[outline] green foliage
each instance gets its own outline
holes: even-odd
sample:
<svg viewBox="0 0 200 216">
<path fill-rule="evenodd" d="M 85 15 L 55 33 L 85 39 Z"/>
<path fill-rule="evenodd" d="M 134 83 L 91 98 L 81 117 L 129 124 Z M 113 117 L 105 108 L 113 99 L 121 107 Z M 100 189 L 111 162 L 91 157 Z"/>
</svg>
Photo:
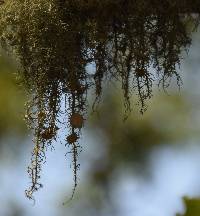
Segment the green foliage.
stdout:
<svg viewBox="0 0 200 216">
<path fill-rule="evenodd" d="M 77 185 L 77 170 L 79 166 L 77 160 L 79 145 L 80 129 L 70 123 L 70 118 L 76 113 L 84 116 L 87 106 L 87 91 L 90 87 L 95 86 L 96 102 L 99 101 L 102 91 L 102 83 L 106 78 L 113 79 L 120 79 L 125 100 L 125 108 L 130 111 L 130 103 L 129 99 L 131 91 L 135 90 L 138 96 L 138 102 L 141 106 L 141 113 L 146 109 L 145 101 L 152 97 L 152 88 L 154 81 L 164 89 L 168 87 L 171 79 L 175 76 L 180 87 L 181 81 L 180 76 L 176 69 L 180 62 L 180 55 L 182 50 L 186 49 L 191 42 L 190 35 L 192 30 L 188 31 L 188 22 L 195 26 L 199 21 L 200 5 L 199 1 L 190 2 L 177 0 L 160 2 L 160 0 L 104 0 L 100 1 L 96 0 L 7 0 L 0 7 L 0 38 L 2 46 L 9 51 L 12 51 L 17 58 L 21 66 L 20 74 L 33 99 L 28 103 L 26 117 L 30 126 L 34 131 L 34 141 L 35 145 L 31 165 L 28 170 L 33 183 L 26 192 L 28 197 L 32 199 L 32 194 L 42 186 L 39 182 L 41 168 L 41 164 L 45 159 L 45 151 L 57 137 L 59 118 L 64 117 L 63 128 L 67 125 L 71 132 L 66 139 L 66 143 L 72 150 L 74 178 L 74 190 Z M 94 71 L 91 75 L 85 68 L 94 63 Z M 65 110 L 61 110 L 61 100 L 65 98 Z M 67 143 L 72 136 L 76 137 L 73 142 Z M 149 69 L 155 67 L 155 73 Z"/>
<path fill-rule="evenodd" d="M 24 135 L 25 129 L 25 125 L 23 121 L 24 106 L 25 100 L 25 96 L 22 92 L 21 93 L 17 87 L 17 86 L 14 73 L 16 73 L 16 70 L 14 65 L 9 61 L 8 61 L 1 51 L 0 54 L 0 120 L 1 118 L 0 125 L 0 139 L 4 136 L 12 131 L 13 134 L 16 134 L 20 136 Z"/>
<path fill-rule="evenodd" d="M 183 214 L 177 214 L 177 216 L 199 216 L 200 214 L 200 199 L 198 198 L 190 198 L 184 197 L 183 199 L 186 209 L 185 213 Z"/>
</svg>

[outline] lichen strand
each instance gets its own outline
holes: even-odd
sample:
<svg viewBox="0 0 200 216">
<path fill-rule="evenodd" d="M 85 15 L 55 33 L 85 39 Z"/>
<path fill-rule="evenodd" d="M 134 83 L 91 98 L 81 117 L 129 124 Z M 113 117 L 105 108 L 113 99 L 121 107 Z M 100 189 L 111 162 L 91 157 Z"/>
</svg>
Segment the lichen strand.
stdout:
<svg viewBox="0 0 200 216">
<path fill-rule="evenodd" d="M 34 137 L 33 141 L 35 145 L 32 155 L 32 161 L 28 171 L 33 184 L 26 192 L 27 197 L 33 198 L 33 193 L 42 186 L 39 181 L 42 163 L 45 162 L 45 153 L 48 147 L 53 148 L 53 141 L 58 138 L 59 125 L 67 125 L 70 132 L 66 137 L 66 146 L 71 148 L 74 177 L 74 191 L 77 185 L 78 155 L 80 147 L 78 143 L 84 118 L 86 111 L 87 90 L 95 86 L 96 102 L 102 95 L 102 82 L 107 78 L 121 80 L 126 110 L 130 110 L 130 103 L 129 98 L 132 91 L 137 93 L 142 113 L 146 108 L 146 100 L 152 97 L 152 87 L 155 82 L 165 90 L 174 76 L 179 86 L 182 80 L 176 69 L 180 62 L 180 55 L 182 50 L 187 49 L 191 41 L 191 33 L 199 23 L 200 5 L 199 0 L 194 1 L 184 0 L 169 0 L 165 1 L 155 0 L 66 0 L 6 0 L 4 4 L 0 5 L 0 39 L 2 47 L 13 53 L 20 63 L 20 74 L 32 98 L 28 104 L 26 118 L 29 125 L 34 131 Z M 92 76 L 86 69 L 89 64 L 95 65 L 94 72 Z M 66 109 L 62 110 L 63 97 L 65 97 Z M 60 124 L 61 119 L 65 119 L 67 115 L 68 119 Z M 79 116 L 76 120 L 72 119 L 74 115 Z M 149 68 L 155 68 L 154 72 Z"/>
</svg>

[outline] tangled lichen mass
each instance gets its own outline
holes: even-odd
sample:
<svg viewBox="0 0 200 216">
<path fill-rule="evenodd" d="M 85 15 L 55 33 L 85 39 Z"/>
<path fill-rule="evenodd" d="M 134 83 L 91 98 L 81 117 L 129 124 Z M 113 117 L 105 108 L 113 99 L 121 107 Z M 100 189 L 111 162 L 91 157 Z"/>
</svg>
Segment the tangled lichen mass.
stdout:
<svg viewBox="0 0 200 216">
<path fill-rule="evenodd" d="M 57 134 L 61 126 L 68 127 L 69 132 L 65 138 L 66 145 L 71 149 L 74 178 L 74 192 L 77 185 L 77 178 L 79 146 L 78 142 L 84 122 L 87 109 L 87 93 L 90 88 L 95 88 L 96 102 L 101 98 L 103 82 L 106 78 L 120 80 L 124 96 L 126 109 L 130 111 L 130 96 L 134 91 L 138 96 L 138 100 L 142 113 L 146 108 L 146 100 L 152 98 L 152 87 L 155 82 L 164 89 L 168 87 L 172 78 L 176 79 L 179 86 L 181 82 L 180 74 L 176 71 L 181 59 L 181 52 L 187 49 L 191 42 L 191 33 L 199 24 L 200 5 L 199 1 L 179 0 L 168 0 L 164 1 L 156 0 L 67 0 L 6 0 L 0 7 L 0 36 L 1 46 L 16 57 L 20 63 L 19 73 L 32 99 L 27 104 L 27 112 L 25 116 L 30 127 L 34 132 L 34 147 L 31 164 L 27 169 L 32 182 L 30 188 L 26 190 L 27 197 L 33 199 L 33 193 L 42 186 L 40 182 L 41 165 L 45 160 L 46 149 L 53 146 L 52 142 L 58 138 Z M 87 69 L 90 64 L 95 65 L 93 76 Z M 66 110 L 62 110 L 61 105 L 64 97 Z M 61 123 L 60 119 L 65 119 Z"/>
</svg>

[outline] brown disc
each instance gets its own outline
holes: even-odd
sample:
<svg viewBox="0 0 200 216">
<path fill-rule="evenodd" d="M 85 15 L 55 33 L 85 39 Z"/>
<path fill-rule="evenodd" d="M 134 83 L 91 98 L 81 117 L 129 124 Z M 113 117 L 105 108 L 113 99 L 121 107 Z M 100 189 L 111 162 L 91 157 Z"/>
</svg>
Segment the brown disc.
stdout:
<svg viewBox="0 0 200 216">
<path fill-rule="evenodd" d="M 73 133 L 68 136 L 67 137 L 67 141 L 70 145 L 71 144 L 75 143 L 78 139 L 78 137 L 76 133 Z"/>
<path fill-rule="evenodd" d="M 82 128 L 84 121 L 83 116 L 81 114 L 77 113 L 73 113 L 70 118 L 70 123 L 72 127 L 77 128 Z"/>
</svg>

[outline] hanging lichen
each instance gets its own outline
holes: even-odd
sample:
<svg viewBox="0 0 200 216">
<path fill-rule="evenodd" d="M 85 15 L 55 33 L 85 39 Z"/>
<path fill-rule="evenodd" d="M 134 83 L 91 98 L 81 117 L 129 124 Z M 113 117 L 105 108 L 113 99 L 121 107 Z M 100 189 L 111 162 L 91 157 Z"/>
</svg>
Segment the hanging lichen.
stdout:
<svg viewBox="0 0 200 216">
<path fill-rule="evenodd" d="M 19 74 L 32 98 L 27 104 L 27 112 L 25 116 L 30 127 L 34 132 L 34 146 L 31 163 L 28 170 L 32 182 L 31 187 L 25 192 L 28 198 L 33 198 L 33 193 L 41 187 L 40 178 L 41 166 L 44 161 L 47 148 L 52 147 L 52 142 L 58 138 L 57 132 L 61 127 L 68 128 L 70 133 L 66 135 L 66 145 L 71 149 L 74 178 L 74 185 L 73 196 L 77 183 L 77 178 L 79 146 L 78 142 L 81 130 L 84 125 L 84 118 L 87 108 L 87 91 L 94 86 L 96 97 L 95 103 L 99 101 L 102 91 L 102 84 L 105 79 L 117 79 L 121 80 L 126 110 L 130 110 L 129 94 L 136 92 L 142 113 L 146 108 L 146 100 L 151 98 L 153 83 L 156 83 L 164 89 L 168 87 L 171 79 L 175 77 L 179 86 L 182 82 L 176 67 L 180 64 L 181 52 L 191 44 L 191 33 L 199 23 L 200 5 L 199 0 L 190 2 L 185 0 L 168 0 L 164 1 L 156 0 L 57 0 L 6 0 L 0 4 L 0 38 L 2 47 L 15 56 L 20 63 Z M 92 64 L 93 66 L 93 73 L 85 69 Z M 62 105 L 65 100 L 65 109 L 63 112 Z"/>
</svg>

